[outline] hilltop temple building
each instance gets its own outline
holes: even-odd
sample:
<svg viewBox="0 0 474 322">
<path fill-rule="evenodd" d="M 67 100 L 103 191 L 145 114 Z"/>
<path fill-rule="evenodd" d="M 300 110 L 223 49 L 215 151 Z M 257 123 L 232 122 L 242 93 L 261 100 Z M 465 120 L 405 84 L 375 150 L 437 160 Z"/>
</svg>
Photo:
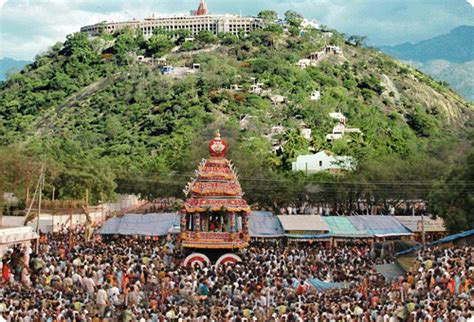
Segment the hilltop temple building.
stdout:
<svg viewBox="0 0 474 322">
<path fill-rule="evenodd" d="M 122 22 L 102 22 L 92 25 L 85 26 L 80 29 L 81 32 L 85 32 L 92 36 L 98 36 L 102 30 L 108 33 L 113 33 L 128 26 L 134 30 L 141 29 L 145 37 L 149 37 L 153 34 L 153 30 L 157 28 L 161 28 L 168 31 L 183 29 L 190 30 L 193 36 L 201 31 L 210 31 L 214 34 L 225 33 L 229 32 L 237 35 L 241 29 L 244 33 L 248 33 L 255 29 L 263 27 L 263 23 L 261 19 L 249 16 L 238 16 L 230 14 L 222 14 L 218 15 L 209 13 L 207 6 L 204 0 L 200 0 L 199 6 L 197 10 L 192 10 L 191 15 L 150 17 L 143 20 L 134 20 Z"/>
</svg>

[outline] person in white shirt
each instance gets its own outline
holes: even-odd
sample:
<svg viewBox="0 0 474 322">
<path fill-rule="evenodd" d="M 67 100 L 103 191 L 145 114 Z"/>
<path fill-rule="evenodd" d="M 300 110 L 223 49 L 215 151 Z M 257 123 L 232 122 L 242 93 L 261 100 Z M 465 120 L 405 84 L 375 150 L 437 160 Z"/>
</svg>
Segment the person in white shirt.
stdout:
<svg viewBox="0 0 474 322">
<path fill-rule="evenodd" d="M 114 305 L 118 305 L 120 302 L 120 291 L 118 287 L 114 286 L 110 288 L 109 287 L 108 294 L 109 302 Z"/>
<path fill-rule="evenodd" d="M 103 317 L 104 317 L 105 310 L 107 306 L 108 303 L 107 298 L 107 293 L 102 287 L 97 291 L 96 298 L 96 303 L 99 308 L 100 316 Z"/>
</svg>

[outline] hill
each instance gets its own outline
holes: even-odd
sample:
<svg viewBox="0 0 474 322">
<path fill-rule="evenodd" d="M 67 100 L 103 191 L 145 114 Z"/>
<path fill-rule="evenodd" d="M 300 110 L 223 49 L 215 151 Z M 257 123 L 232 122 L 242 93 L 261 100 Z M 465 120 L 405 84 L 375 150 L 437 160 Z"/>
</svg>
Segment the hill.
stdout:
<svg viewBox="0 0 474 322">
<path fill-rule="evenodd" d="M 45 196 L 51 196 L 54 186 L 57 199 L 84 198 L 85 188 L 89 190 L 90 203 L 112 198 L 115 191 L 139 192 L 146 196 L 182 196 L 182 189 L 203 157 L 207 156 L 206 144 L 218 127 L 229 142 L 230 156 L 240 170 L 242 184 L 248 200 L 265 206 L 278 207 L 290 202 L 301 203 L 310 199 L 351 206 L 350 200 L 365 198 L 374 202 L 427 196 L 428 188 L 415 183 L 439 178 L 465 151 L 472 124 L 473 106 L 445 86 L 418 71 L 375 50 L 356 46 L 335 31 L 330 33 L 312 29 L 300 34 L 297 19 L 291 19 L 287 31 L 274 24 L 246 35 L 199 33 L 193 41 L 184 41 L 190 34 L 184 30 L 170 34 L 159 30 L 148 40 L 128 29 L 112 36 L 107 34 L 92 39 L 81 33 L 71 34 L 64 44 L 56 46 L 1 84 L 0 93 L 0 168 L 12 170 L 0 177 L 0 190 L 16 189 L 20 193 L 36 180 L 38 160 L 43 160 L 47 168 Z M 358 160 L 357 171 L 341 177 L 323 173 L 308 177 L 290 170 L 296 155 L 328 149 L 337 155 L 350 155 Z M 351 133 L 340 140 L 328 141 L 326 137 L 337 123 L 328 113 L 338 111 L 346 116 L 348 125 L 359 128 L 363 134 Z M 297 65 L 299 60 L 322 50 L 318 60 L 304 69 Z M 155 65 L 153 58 L 166 57 L 166 63 L 176 68 L 170 73 Z M 312 129 L 308 139 L 302 135 L 302 128 Z M 311 92 L 320 91 L 321 98 L 311 99 Z M 343 53 L 334 55 L 335 48 L 339 47 Z M 344 185 L 333 185 L 342 180 Z"/>
<path fill-rule="evenodd" d="M 410 43 L 406 43 L 394 46 L 381 46 L 380 49 L 389 54 L 402 60 L 413 60 L 419 62 L 427 62 L 433 60 L 444 60 L 455 63 L 462 63 L 469 62 L 474 60 L 474 26 L 460 26 L 453 29 L 450 33 L 419 42 L 415 44 Z"/>
<path fill-rule="evenodd" d="M 380 47 L 381 50 L 391 55 L 408 63 L 437 80 L 445 82 L 464 97 L 474 103 L 473 81 L 474 82 L 473 72 L 474 60 L 474 26 L 461 26 L 454 29 L 448 34 L 439 36 L 413 44 L 409 43 L 393 46 L 384 46 Z"/>
<path fill-rule="evenodd" d="M 433 60 L 425 63 L 412 62 L 413 66 L 437 80 L 446 82 L 448 84 L 456 91 L 471 102 L 474 102 L 474 60 L 460 64 L 451 62 L 444 60 Z"/>
<path fill-rule="evenodd" d="M 11 73 L 20 71 L 23 67 L 32 62 L 21 60 L 17 60 L 10 58 L 4 57 L 6 58 L 0 58 L 0 81 L 5 80 L 7 77 L 7 73 Z"/>
</svg>

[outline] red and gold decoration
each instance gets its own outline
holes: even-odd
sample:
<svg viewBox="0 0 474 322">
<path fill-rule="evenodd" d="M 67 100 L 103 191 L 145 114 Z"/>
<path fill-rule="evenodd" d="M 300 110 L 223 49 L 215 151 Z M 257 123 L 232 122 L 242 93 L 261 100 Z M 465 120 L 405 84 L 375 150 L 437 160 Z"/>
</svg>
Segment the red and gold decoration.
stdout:
<svg viewBox="0 0 474 322">
<path fill-rule="evenodd" d="M 227 145 L 225 141 L 221 139 L 219 132 L 217 132 L 215 138 L 211 140 L 208 147 L 210 156 L 208 160 L 203 160 L 196 171 L 196 176 L 187 186 L 184 191 L 187 197 L 182 211 L 181 224 L 181 237 L 183 246 L 191 248 L 239 248 L 246 247 L 250 238 L 248 232 L 248 215 L 251 209 L 243 197 L 243 193 L 233 166 L 230 160 L 226 159 Z"/>
</svg>

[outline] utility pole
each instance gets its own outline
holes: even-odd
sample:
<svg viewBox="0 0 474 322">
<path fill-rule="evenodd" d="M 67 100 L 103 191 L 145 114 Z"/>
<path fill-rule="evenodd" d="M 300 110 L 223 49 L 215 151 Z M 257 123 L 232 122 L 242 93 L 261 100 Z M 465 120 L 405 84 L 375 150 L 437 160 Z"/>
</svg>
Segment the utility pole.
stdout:
<svg viewBox="0 0 474 322">
<path fill-rule="evenodd" d="M 421 214 L 421 226 L 422 240 L 422 244 L 424 250 L 425 248 L 425 233 L 424 220 L 424 216 L 425 215 Z"/>
<path fill-rule="evenodd" d="M 44 182 L 45 178 L 44 173 L 44 161 L 41 166 L 41 171 L 39 183 L 39 189 L 38 206 L 38 210 L 36 224 L 36 233 L 39 234 L 39 224 L 41 212 L 41 211 L 42 191 L 44 187 Z M 39 239 L 38 242 L 36 244 L 36 252 L 38 255 L 39 247 Z"/>
<path fill-rule="evenodd" d="M 85 202 L 87 208 L 88 206 L 88 188 L 86 188 L 85 195 Z"/>
</svg>

